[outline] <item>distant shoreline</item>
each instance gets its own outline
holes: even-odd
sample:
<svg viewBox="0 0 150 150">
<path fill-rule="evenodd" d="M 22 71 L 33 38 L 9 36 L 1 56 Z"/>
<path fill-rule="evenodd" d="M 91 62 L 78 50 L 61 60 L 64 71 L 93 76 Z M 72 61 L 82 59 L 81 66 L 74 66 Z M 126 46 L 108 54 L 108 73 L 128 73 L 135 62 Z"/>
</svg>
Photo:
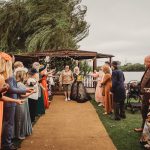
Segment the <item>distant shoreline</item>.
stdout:
<svg viewBox="0 0 150 150">
<path fill-rule="evenodd" d="M 122 71 L 125 72 L 145 72 L 143 71 Z"/>
</svg>

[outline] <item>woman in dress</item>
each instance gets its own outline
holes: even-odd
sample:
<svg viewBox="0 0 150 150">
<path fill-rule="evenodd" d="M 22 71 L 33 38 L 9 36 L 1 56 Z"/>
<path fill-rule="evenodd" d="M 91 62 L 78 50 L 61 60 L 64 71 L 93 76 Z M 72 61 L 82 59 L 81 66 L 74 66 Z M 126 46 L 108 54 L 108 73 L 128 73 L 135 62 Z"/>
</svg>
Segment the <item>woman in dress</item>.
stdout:
<svg viewBox="0 0 150 150">
<path fill-rule="evenodd" d="M 33 94 L 29 96 L 28 100 L 29 104 L 29 108 L 31 121 L 33 124 L 35 121 L 35 119 L 37 112 L 38 97 L 39 93 L 38 94 L 39 90 L 38 81 L 36 79 L 35 74 L 37 73 L 36 69 L 32 68 L 29 72 L 28 75 L 29 73 L 29 79 L 28 77 L 27 84 L 28 86 L 33 88 L 35 90 L 35 94 L 34 92 Z"/>
<path fill-rule="evenodd" d="M 90 99 L 86 92 L 86 90 L 82 81 L 83 80 L 83 76 L 80 72 L 79 67 L 75 67 L 74 70 L 73 77 L 74 75 L 74 81 L 72 85 L 71 92 L 71 99 L 77 101 L 79 103 L 83 103 L 89 100 Z"/>
<path fill-rule="evenodd" d="M 65 70 L 62 71 L 59 79 L 60 86 L 63 86 L 64 93 L 65 97 L 65 101 L 70 101 L 71 99 L 70 98 L 71 90 L 71 86 L 74 80 L 73 74 L 69 67 L 70 66 L 65 66 Z"/>
<path fill-rule="evenodd" d="M 45 109 L 49 108 L 49 98 L 48 93 L 47 78 L 47 70 L 46 65 L 42 65 L 39 70 L 41 78 L 40 81 L 43 91 L 42 89 L 43 92 L 44 98 L 44 103 Z"/>
<path fill-rule="evenodd" d="M 26 138 L 24 137 L 31 135 L 32 133 L 32 126 L 30 116 L 28 102 L 28 97 L 35 92 L 33 90 L 31 93 L 27 93 L 24 95 L 20 95 L 20 98 L 25 100 L 24 104 L 20 105 L 17 105 L 16 107 L 15 124 L 15 137 L 21 140 L 24 139 Z M 15 75 L 17 83 L 18 88 L 25 89 L 26 89 L 26 88 L 25 84 L 24 84 L 27 79 L 27 74 L 28 70 L 26 68 L 20 67 L 22 68 L 18 67 L 20 68 L 15 69 L 14 75 Z"/>
<path fill-rule="evenodd" d="M 22 104 L 24 101 L 14 99 L 4 96 L 5 92 L 7 92 L 7 91 L 9 87 L 5 82 L 4 78 L 1 74 L 0 77 L 0 149 L 1 147 L 1 140 L 2 126 L 3 112 L 3 101 L 6 102 L 4 101 L 9 102 L 14 102 L 18 104 Z"/>
<path fill-rule="evenodd" d="M 104 75 L 104 71 L 103 73 L 102 68 L 101 68 L 98 70 L 100 71 L 92 74 L 91 75 L 95 78 L 97 78 L 97 84 L 95 94 L 95 101 L 100 104 L 97 106 L 104 106 L 104 99 L 103 101 L 104 97 L 102 95 L 102 91 L 101 82 L 103 81 Z"/>
<path fill-rule="evenodd" d="M 105 110 L 104 114 L 108 114 L 112 113 L 112 104 L 110 95 L 110 91 L 112 86 L 112 82 L 111 78 L 110 69 L 107 65 L 104 65 L 102 68 L 102 69 L 105 74 L 103 80 L 101 84 L 103 89 L 102 93 L 104 97 L 104 106 Z"/>
<path fill-rule="evenodd" d="M 41 78 L 42 78 L 39 71 L 40 67 L 40 66 L 39 62 L 34 62 L 32 68 L 35 69 L 36 69 L 36 73 L 34 74 L 34 78 L 35 78 L 38 84 L 38 90 L 39 88 L 38 94 L 37 109 L 36 115 L 39 116 L 45 114 L 45 113 L 44 98 L 42 88 L 43 88 L 41 82 Z"/>
</svg>

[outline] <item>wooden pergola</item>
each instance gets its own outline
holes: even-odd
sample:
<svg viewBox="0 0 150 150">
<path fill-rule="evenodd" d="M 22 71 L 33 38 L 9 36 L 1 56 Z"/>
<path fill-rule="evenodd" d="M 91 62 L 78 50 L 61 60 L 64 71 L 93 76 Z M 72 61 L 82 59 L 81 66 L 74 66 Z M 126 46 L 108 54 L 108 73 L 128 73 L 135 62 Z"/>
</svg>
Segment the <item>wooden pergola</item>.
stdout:
<svg viewBox="0 0 150 150">
<path fill-rule="evenodd" d="M 69 57 L 76 60 L 80 60 L 91 59 L 93 60 L 93 70 L 96 69 L 97 65 L 97 59 L 104 58 L 108 58 L 110 62 L 112 61 L 112 57 L 115 57 L 112 55 L 108 54 L 104 54 L 91 51 L 77 50 L 70 50 L 67 49 L 63 50 L 51 50 L 40 52 L 35 52 L 18 55 L 15 55 L 16 61 L 21 61 L 25 64 L 29 63 L 30 64 L 31 64 L 36 61 L 40 61 L 39 60 L 46 57 L 47 56 L 49 56 L 51 58 L 58 58 L 61 57 L 59 58 L 67 57 L 65 58 Z"/>
</svg>

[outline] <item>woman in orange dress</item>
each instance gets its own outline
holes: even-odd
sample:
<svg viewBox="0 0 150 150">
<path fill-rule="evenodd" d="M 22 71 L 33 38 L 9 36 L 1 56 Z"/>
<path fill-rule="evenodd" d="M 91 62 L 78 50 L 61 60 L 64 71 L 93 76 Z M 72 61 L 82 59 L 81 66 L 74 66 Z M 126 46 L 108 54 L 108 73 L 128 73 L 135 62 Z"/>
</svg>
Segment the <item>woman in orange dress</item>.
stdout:
<svg viewBox="0 0 150 150">
<path fill-rule="evenodd" d="M 110 95 L 110 91 L 112 86 L 112 82 L 111 77 L 110 68 L 108 66 L 104 65 L 102 68 L 104 73 L 105 73 L 103 80 L 101 84 L 103 88 L 104 103 L 105 113 L 103 114 L 110 114 L 112 111 L 112 104 Z"/>
<path fill-rule="evenodd" d="M 47 71 L 46 64 L 45 66 L 41 66 L 39 70 L 40 74 L 40 82 L 41 84 L 44 97 L 44 105 L 46 109 L 49 108 L 49 101 L 48 92 L 47 77 Z"/>
</svg>

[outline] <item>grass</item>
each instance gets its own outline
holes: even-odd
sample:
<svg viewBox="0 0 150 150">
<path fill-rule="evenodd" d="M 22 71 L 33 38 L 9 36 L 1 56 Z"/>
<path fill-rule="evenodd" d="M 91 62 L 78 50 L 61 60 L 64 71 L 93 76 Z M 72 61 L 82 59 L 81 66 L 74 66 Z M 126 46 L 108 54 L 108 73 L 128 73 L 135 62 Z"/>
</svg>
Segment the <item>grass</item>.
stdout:
<svg viewBox="0 0 150 150">
<path fill-rule="evenodd" d="M 102 107 L 99 107 L 95 101 L 96 100 L 92 100 L 91 102 L 95 108 L 97 113 L 99 117 L 106 129 L 108 133 L 111 138 L 117 149 L 118 150 L 143 150 L 143 148 L 139 142 L 140 134 L 141 133 L 138 133 L 134 132 L 134 128 L 139 127 L 141 126 L 142 120 L 141 116 L 140 111 L 136 111 L 133 115 L 130 110 L 127 110 L 126 113 L 127 118 L 120 121 L 116 121 L 111 119 L 110 116 L 107 116 L 103 115 L 104 110 L 103 109 Z"/>
</svg>

